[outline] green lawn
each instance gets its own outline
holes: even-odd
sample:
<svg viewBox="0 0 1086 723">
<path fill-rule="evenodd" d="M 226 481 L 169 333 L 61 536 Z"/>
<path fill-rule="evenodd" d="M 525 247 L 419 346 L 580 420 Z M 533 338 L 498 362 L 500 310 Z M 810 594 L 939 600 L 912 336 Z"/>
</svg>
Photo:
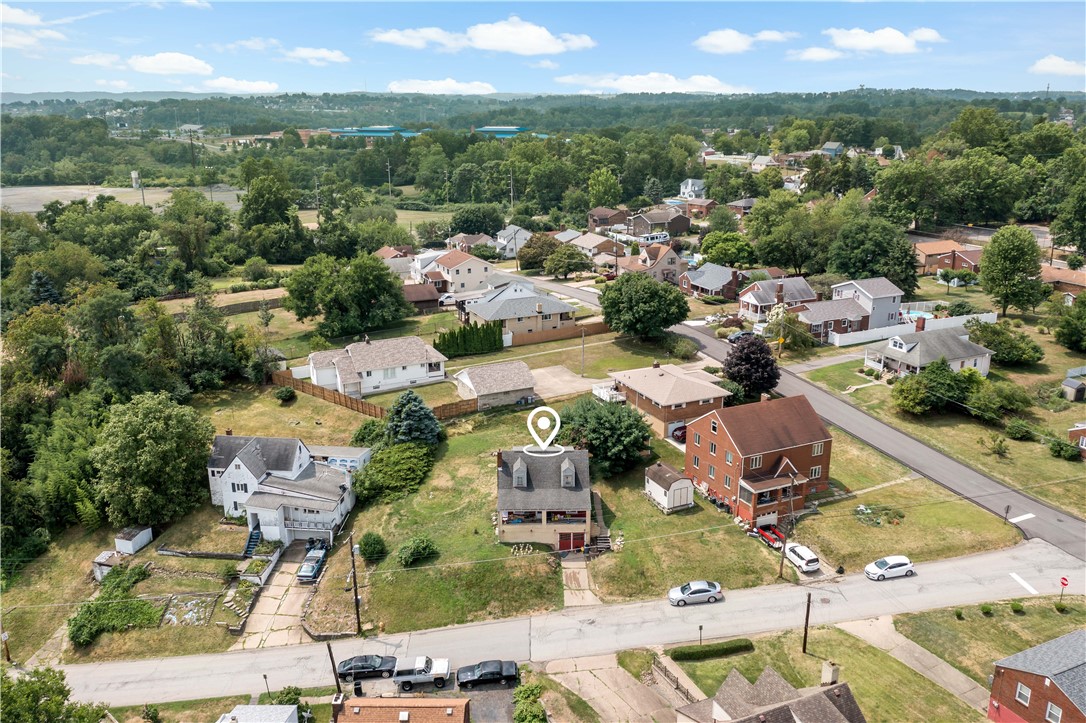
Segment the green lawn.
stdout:
<svg viewBox="0 0 1086 723">
<path fill-rule="evenodd" d="M 274 397 L 275 386 L 260 387 L 250 384 L 239 384 L 228 389 L 201 393 L 193 398 L 191 405 L 210 419 L 219 435 L 229 428 L 237 435 L 261 436 L 297 437 L 310 444 L 345 445 L 366 416 L 310 395 L 299 393 L 295 401 L 284 405 Z"/>
<path fill-rule="evenodd" d="M 951 608 L 894 616 L 894 625 L 899 632 L 946 661 L 982 685 L 986 684 L 995 661 L 1086 626 L 1086 599 L 1082 596 L 1064 596 L 1067 612 L 1061 614 L 1053 608 L 1058 596 L 1026 598 L 1018 601 L 1024 608 L 1021 614 L 1013 613 L 1010 600 L 992 604 L 992 617 L 985 617 L 976 606 L 964 608 L 963 620 L 957 620 Z"/>
<path fill-rule="evenodd" d="M 905 721 L 984 721 L 983 715 L 940 687 L 885 653 L 836 628 L 815 628 L 810 631 L 807 655 L 801 653 L 801 630 L 754 638 L 755 651 L 744 655 L 699 662 L 679 663 L 707 697 L 715 694 L 720 684 L 734 667 L 753 683 L 767 666 L 772 667 L 794 686 L 800 688 L 820 685 L 822 663 L 829 659 L 840 665 L 840 680 L 847 683 L 868 721 L 894 723 Z"/>
<path fill-rule="evenodd" d="M 807 375 L 810 380 L 823 385 L 837 392 L 843 392 L 849 388 L 873 382 L 872 378 L 866 376 L 855 371 L 863 366 L 862 360 L 856 360 L 825 367 L 811 371 Z"/>
<path fill-rule="evenodd" d="M 642 676 L 651 669 L 652 663 L 655 657 L 655 653 L 645 648 L 639 648 L 620 651 L 616 655 L 618 664 L 636 679 L 641 680 Z"/>
<path fill-rule="evenodd" d="M 856 491 L 901 478 L 911 473 L 906 468 L 890 458 L 875 451 L 864 443 L 838 428 L 830 426 L 829 430 L 833 438 L 831 453 L 830 475 L 832 483 L 847 491 Z"/>
<path fill-rule="evenodd" d="M 196 721 L 215 721 L 221 715 L 228 712 L 238 705 L 247 705 L 250 699 L 248 695 L 155 704 L 164 723 L 192 723 Z M 119 723 L 145 723 L 142 715 L 144 707 L 140 706 L 112 707 L 109 710 Z"/>
<path fill-rule="evenodd" d="M 948 287 L 937 283 L 934 276 L 924 276 L 919 278 L 919 288 L 912 301 L 930 301 L 947 305 L 960 300 L 967 300 L 975 307 L 984 311 L 991 311 L 998 310 L 990 298 L 981 288 L 979 284 L 967 287 L 950 288 L 948 296 Z"/>
<path fill-rule="evenodd" d="M 461 401 L 455 383 L 451 382 L 440 382 L 442 383 L 424 385 L 410 388 L 429 406 L 433 407 L 447 403 Z M 407 390 L 400 389 L 396 390 L 364 397 L 367 401 L 388 409 L 402 393 Z"/>
<path fill-rule="evenodd" d="M 584 375 L 589 378 L 606 378 L 608 372 L 649 366 L 655 361 L 667 362 L 666 352 L 654 345 L 608 333 L 586 337 L 584 349 Z M 451 373 L 465 367 L 521 358 L 531 369 L 560 365 L 577 374 L 581 374 L 581 339 L 568 339 L 510 348 L 491 354 L 455 358 L 445 366 Z"/>
<path fill-rule="evenodd" d="M 446 211 L 421 211 L 396 209 L 397 219 L 397 224 L 411 229 L 419 223 L 431 221 L 447 221 L 451 220 L 453 213 Z"/>
<path fill-rule="evenodd" d="M 123 632 L 104 633 L 92 644 L 81 649 L 67 649 L 63 658 L 63 663 L 70 664 L 97 662 L 102 661 L 160 657 L 165 655 L 178 656 L 225 652 L 238 638 L 230 635 L 224 627 L 212 623 L 205 625 L 164 625 L 157 628 L 128 630 Z"/>
</svg>

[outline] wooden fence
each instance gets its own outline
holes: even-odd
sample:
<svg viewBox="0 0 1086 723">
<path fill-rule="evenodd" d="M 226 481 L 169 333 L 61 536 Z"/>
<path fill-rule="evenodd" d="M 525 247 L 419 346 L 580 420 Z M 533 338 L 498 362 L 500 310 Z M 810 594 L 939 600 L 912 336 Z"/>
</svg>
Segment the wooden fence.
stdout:
<svg viewBox="0 0 1086 723">
<path fill-rule="evenodd" d="M 438 420 L 443 420 L 471 413 L 478 411 L 478 398 L 473 398 L 444 404 L 433 407 L 432 410 Z"/>
<path fill-rule="evenodd" d="M 536 331 L 530 334 L 517 334 L 513 336 L 512 345 L 514 347 L 551 341 L 580 337 L 583 331 L 586 336 L 607 333 L 611 331 L 607 324 L 602 321 L 597 321 L 556 329 Z"/>
<path fill-rule="evenodd" d="M 295 379 L 289 371 L 275 371 L 272 375 L 273 383 L 280 386 L 289 386 L 299 392 L 305 393 L 375 418 L 384 418 L 387 414 L 387 409 L 363 400 L 348 396 L 337 391 L 325 388 L 300 379 Z"/>
</svg>

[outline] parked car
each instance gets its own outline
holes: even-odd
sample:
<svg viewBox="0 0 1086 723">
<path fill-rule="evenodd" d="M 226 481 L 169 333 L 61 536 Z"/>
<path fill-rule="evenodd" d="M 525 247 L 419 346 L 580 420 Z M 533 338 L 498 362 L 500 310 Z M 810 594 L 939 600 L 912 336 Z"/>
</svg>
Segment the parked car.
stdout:
<svg viewBox="0 0 1086 723">
<path fill-rule="evenodd" d="M 668 594 L 668 600 L 672 605 L 682 607 L 689 603 L 697 603 L 706 602 L 711 603 L 724 599 L 720 583 L 708 581 L 693 581 L 671 589 Z"/>
<path fill-rule="evenodd" d="M 413 667 L 409 667 L 397 670 L 392 678 L 402 691 L 407 692 L 413 689 L 416 684 L 431 683 L 438 689 L 444 688 L 450 672 L 450 664 L 448 659 L 432 659 L 427 656 L 420 656 L 415 658 Z"/>
<path fill-rule="evenodd" d="M 337 674 L 341 681 L 348 682 L 362 678 L 373 677 L 390 678 L 395 671 L 397 660 L 394 656 L 362 655 L 346 659 L 340 662 L 337 667 Z"/>
<path fill-rule="evenodd" d="M 785 547 L 785 557 L 802 572 L 814 572 L 818 570 L 820 566 L 820 562 L 817 556 L 808 548 L 802 545 L 795 543 L 788 543 Z"/>
<path fill-rule="evenodd" d="M 470 689 L 479 684 L 492 683 L 498 683 L 503 686 L 516 681 L 518 677 L 518 667 L 515 661 L 490 660 L 481 662 L 475 665 L 458 668 L 456 675 L 457 684 L 464 689 Z"/>
<path fill-rule="evenodd" d="M 608 272 L 600 275 L 607 281 L 614 281 L 617 277 L 616 273 L 612 272 Z"/>
<path fill-rule="evenodd" d="M 444 293 L 439 296 L 439 305 L 446 305 L 455 303 L 456 299 L 453 293 Z"/>
<path fill-rule="evenodd" d="M 906 556 L 895 555 L 882 558 L 866 566 L 864 573 L 869 579 L 881 581 L 887 578 L 904 576 L 909 577 L 915 573 L 912 562 Z"/>
<path fill-rule="evenodd" d="M 727 342 L 734 344 L 746 337 L 754 336 L 754 332 L 749 330 L 742 330 L 740 331 L 734 332 L 727 337 Z"/>
<path fill-rule="evenodd" d="M 674 440 L 680 443 L 685 443 L 687 434 L 687 426 L 683 425 L 678 427 L 672 431 L 671 435 Z"/>
<path fill-rule="evenodd" d="M 322 548 L 316 548 L 308 551 L 299 569 L 296 576 L 299 581 L 305 583 L 314 583 L 319 576 L 324 564 L 327 551 Z"/>
</svg>

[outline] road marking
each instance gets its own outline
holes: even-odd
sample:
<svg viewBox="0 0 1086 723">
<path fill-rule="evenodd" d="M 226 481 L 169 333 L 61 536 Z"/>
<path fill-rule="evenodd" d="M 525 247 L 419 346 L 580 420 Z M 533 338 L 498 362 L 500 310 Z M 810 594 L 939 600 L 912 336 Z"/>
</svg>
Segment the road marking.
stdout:
<svg viewBox="0 0 1086 723">
<path fill-rule="evenodd" d="M 1035 517 L 1035 515 L 1031 513 L 1027 513 L 1008 520 L 1011 524 L 1016 524 Z"/>
<path fill-rule="evenodd" d="M 1016 573 L 1010 573 L 1010 576 L 1024 588 L 1028 592 L 1033 595 L 1039 594 L 1037 590 L 1030 585 L 1021 577 Z"/>
</svg>

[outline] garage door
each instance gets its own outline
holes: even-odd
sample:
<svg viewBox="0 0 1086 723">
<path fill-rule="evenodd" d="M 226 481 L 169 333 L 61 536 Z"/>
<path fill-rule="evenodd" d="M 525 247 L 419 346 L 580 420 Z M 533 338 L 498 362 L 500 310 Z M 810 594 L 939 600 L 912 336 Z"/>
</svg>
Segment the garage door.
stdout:
<svg viewBox="0 0 1086 723">
<path fill-rule="evenodd" d="M 585 542 L 585 537 L 584 533 L 559 533 L 559 551 L 564 551 L 578 549 L 584 546 Z"/>
<path fill-rule="evenodd" d="M 683 420 L 678 421 L 670 422 L 667 426 L 667 436 L 671 437 L 670 436 L 678 427 L 685 426 L 686 422 Z"/>
<path fill-rule="evenodd" d="M 756 520 L 756 527 L 760 527 L 766 525 L 773 525 L 777 524 L 778 516 L 776 512 L 760 516 Z"/>
</svg>

